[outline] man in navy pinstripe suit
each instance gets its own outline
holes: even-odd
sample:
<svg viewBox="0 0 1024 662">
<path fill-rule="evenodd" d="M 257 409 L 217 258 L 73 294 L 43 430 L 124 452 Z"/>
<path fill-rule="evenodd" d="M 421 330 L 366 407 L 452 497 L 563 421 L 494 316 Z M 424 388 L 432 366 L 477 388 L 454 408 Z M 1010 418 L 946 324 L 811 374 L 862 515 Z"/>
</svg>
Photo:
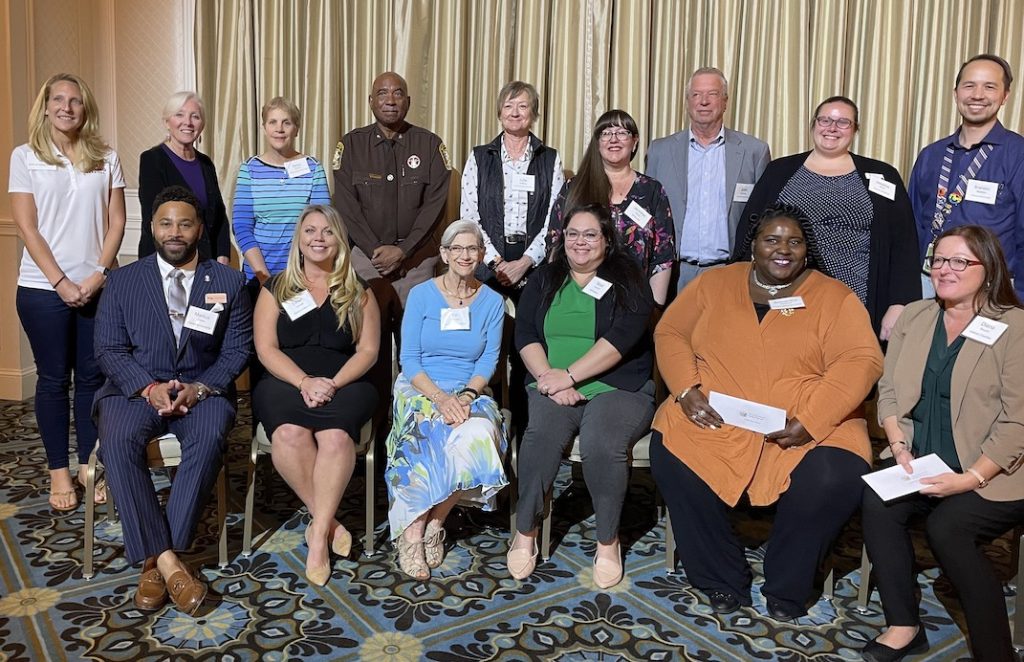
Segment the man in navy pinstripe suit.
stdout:
<svg viewBox="0 0 1024 662">
<path fill-rule="evenodd" d="M 192 544 L 195 526 L 221 466 L 226 437 L 235 421 L 234 381 L 245 368 L 252 346 L 251 311 L 242 273 L 211 260 L 199 260 L 196 247 L 203 230 L 197 199 L 188 189 L 172 185 L 155 198 L 152 228 L 157 253 L 111 273 L 97 315 L 95 337 L 96 358 L 107 379 L 94 400 L 101 445 L 99 452 L 120 511 L 128 562 L 144 562 L 134 605 L 145 610 L 160 609 L 169 597 L 181 611 L 193 615 L 205 597 L 206 585 L 177 555 Z M 166 512 L 161 509 L 146 461 L 145 447 L 150 439 L 170 430 L 181 442 L 182 459 L 170 491 Z"/>
</svg>

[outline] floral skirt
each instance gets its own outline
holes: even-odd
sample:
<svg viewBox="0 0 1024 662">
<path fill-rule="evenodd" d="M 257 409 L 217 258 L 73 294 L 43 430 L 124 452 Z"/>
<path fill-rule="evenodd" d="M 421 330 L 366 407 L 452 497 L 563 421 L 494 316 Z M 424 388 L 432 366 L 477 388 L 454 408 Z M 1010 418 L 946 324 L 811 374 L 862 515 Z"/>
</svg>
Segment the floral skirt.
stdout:
<svg viewBox="0 0 1024 662">
<path fill-rule="evenodd" d="M 404 375 L 399 375 L 394 388 L 393 425 L 387 441 L 388 460 L 385 477 L 389 498 L 389 520 L 392 539 L 398 538 L 409 524 L 436 505 L 446 500 L 456 491 L 470 491 L 464 498 L 488 510 L 493 510 L 495 496 L 508 482 L 503 469 L 503 459 L 507 449 L 507 426 L 495 401 L 490 396 L 482 395 L 471 403 L 470 418 L 461 425 L 452 426 L 445 423 L 442 416 L 434 411 L 432 402 L 414 388 Z"/>
</svg>

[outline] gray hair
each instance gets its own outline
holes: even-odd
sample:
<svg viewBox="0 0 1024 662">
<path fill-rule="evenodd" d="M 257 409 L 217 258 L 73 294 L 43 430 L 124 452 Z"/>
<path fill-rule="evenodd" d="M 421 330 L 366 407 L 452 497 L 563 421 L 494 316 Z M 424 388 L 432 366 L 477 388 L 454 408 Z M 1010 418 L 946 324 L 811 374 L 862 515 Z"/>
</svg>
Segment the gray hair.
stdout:
<svg viewBox="0 0 1024 662">
<path fill-rule="evenodd" d="M 718 76 L 722 82 L 724 96 L 728 99 L 728 82 L 723 72 L 719 69 L 715 67 L 701 67 L 693 72 L 687 82 L 685 90 L 686 95 L 689 96 L 692 82 L 695 76 L 709 74 Z"/>
<path fill-rule="evenodd" d="M 171 95 L 167 100 L 164 105 L 162 113 L 162 119 L 167 120 L 180 110 L 188 101 L 194 100 L 199 107 L 200 116 L 205 122 L 205 108 L 202 100 L 196 92 L 192 91 L 180 91 Z"/>
<path fill-rule="evenodd" d="M 452 244 L 456 236 L 463 233 L 470 233 L 476 238 L 477 244 L 482 247 L 484 243 L 483 236 L 480 226 L 476 222 L 471 220 L 459 219 L 451 223 L 444 231 L 441 240 L 441 247 L 445 248 L 449 248 Z"/>
</svg>

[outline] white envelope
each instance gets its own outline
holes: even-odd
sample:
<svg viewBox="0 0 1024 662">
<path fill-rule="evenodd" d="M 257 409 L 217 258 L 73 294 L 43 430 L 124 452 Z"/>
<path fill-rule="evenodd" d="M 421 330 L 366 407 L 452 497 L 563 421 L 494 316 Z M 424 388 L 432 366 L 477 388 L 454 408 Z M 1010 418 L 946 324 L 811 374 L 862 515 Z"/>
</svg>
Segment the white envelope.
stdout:
<svg viewBox="0 0 1024 662">
<path fill-rule="evenodd" d="M 862 476 L 863 480 L 876 492 L 881 499 L 887 501 L 919 491 L 927 486 L 920 483 L 921 479 L 935 476 L 953 471 L 937 454 L 930 454 L 911 461 L 912 474 L 907 474 L 904 468 L 898 465 L 870 473 Z"/>
<path fill-rule="evenodd" d="M 721 416 L 725 423 L 762 434 L 766 434 L 782 430 L 786 425 L 786 410 L 743 399 L 711 391 L 709 395 L 709 404 Z"/>
</svg>

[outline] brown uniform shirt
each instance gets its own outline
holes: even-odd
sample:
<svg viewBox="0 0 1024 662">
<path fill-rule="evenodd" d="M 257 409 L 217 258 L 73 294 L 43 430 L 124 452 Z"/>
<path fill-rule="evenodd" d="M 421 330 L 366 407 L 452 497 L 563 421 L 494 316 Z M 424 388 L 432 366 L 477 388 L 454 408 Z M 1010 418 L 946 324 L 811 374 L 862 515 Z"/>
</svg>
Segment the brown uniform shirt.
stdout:
<svg viewBox="0 0 1024 662">
<path fill-rule="evenodd" d="M 418 248 L 430 243 L 436 248 L 435 228 L 442 217 L 448 193 L 450 173 L 450 164 L 446 148 L 439 137 L 423 128 L 408 125 L 390 141 L 375 123 L 349 132 L 337 145 L 333 165 L 335 185 L 333 203 L 340 213 L 347 227 L 351 241 L 369 257 L 380 245 L 398 245 L 408 258 Z"/>
</svg>

